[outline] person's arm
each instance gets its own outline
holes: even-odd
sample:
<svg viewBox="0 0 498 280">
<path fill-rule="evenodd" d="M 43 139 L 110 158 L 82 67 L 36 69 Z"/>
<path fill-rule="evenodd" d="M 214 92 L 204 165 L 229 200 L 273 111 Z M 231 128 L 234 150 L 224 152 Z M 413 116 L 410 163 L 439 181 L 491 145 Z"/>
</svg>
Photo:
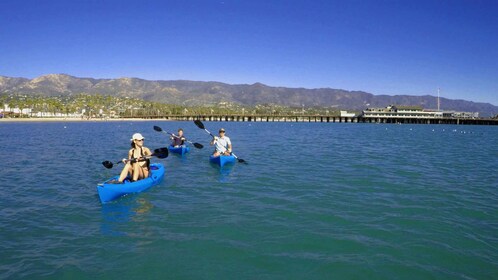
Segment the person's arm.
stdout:
<svg viewBox="0 0 498 280">
<path fill-rule="evenodd" d="M 125 165 L 132 157 L 132 149 L 130 149 L 128 154 L 128 158 L 127 159 L 125 158 L 124 157 L 122 161 Z"/>
<path fill-rule="evenodd" d="M 210 145 L 214 145 L 218 138 L 217 136 L 214 136 L 210 143 Z"/>
<path fill-rule="evenodd" d="M 227 150 L 225 151 L 227 155 L 230 155 L 232 151 L 232 146 L 230 138 L 226 137 L 225 140 L 226 138 L 227 146 Z"/>
<path fill-rule="evenodd" d="M 147 159 L 147 157 L 151 155 L 152 154 L 149 148 L 145 147 L 143 147 L 143 151 L 144 155 L 138 159 L 136 160 L 139 161 L 143 161 Z"/>
</svg>

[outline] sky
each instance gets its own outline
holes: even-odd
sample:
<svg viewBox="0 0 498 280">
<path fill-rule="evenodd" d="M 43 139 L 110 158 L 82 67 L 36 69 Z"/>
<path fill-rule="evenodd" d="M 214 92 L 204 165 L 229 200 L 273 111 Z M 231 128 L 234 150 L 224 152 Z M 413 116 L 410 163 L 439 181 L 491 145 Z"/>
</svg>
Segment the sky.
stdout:
<svg viewBox="0 0 498 280">
<path fill-rule="evenodd" d="M 1 0 L 0 5 L 0 76 L 34 78 L 42 75 L 62 73 L 78 77 L 105 78 L 133 77 L 150 80 L 178 80 L 217 81 L 232 84 L 252 84 L 257 82 L 272 86 L 300 88 L 330 88 L 390 95 L 436 95 L 439 87 L 441 97 L 491 103 L 498 106 L 498 0 L 391 0 L 331 0 L 325 1 L 263 0 L 196 0 L 131 1 L 121 0 L 52 0 Z"/>
</svg>

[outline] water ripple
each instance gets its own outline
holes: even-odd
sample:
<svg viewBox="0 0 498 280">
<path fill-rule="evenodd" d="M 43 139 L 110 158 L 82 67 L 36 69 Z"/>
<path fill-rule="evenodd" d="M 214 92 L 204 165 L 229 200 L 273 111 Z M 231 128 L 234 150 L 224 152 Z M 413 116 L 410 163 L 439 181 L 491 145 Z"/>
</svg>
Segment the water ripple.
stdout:
<svg viewBox="0 0 498 280">
<path fill-rule="evenodd" d="M 495 170 L 498 163 L 498 131 L 492 127 L 467 127 L 468 133 L 458 133 L 459 126 L 284 123 L 205 123 L 212 130 L 223 125 L 232 139 L 237 155 L 249 162 L 220 170 L 208 163 L 209 137 L 192 123 L 167 122 L 89 123 L 4 123 L 1 127 L 0 150 L 11 155 L 0 170 L 2 181 L 0 188 L 0 249 L 2 253 L 0 264 L 0 278 L 114 278 L 119 275 L 135 278 L 213 278 L 271 279 L 308 278 L 329 279 L 333 274 L 335 278 L 448 278 L 490 279 L 498 275 L 498 174 Z M 184 158 L 172 155 L 163 161 L 168 173 L 162 183 L 141 194 L 127 196 L 106 205 L 100 205 L 95 188 L 97 183 L 119 172 L 119 168 L 107 170 L 100 165 L 103 160 L 117 160 L 125 156 L 130 135 L 138 131 L 145 135 L 147 146 L 154 148 L 167 145 L 167 138 L 151 129 L 154 124 L 171 131 L 183 126 L 189 138 L 206 145 L 202 150 L 194 149 Z M 100 137 L 87 138 L 87 130 Z"/>
</svg>

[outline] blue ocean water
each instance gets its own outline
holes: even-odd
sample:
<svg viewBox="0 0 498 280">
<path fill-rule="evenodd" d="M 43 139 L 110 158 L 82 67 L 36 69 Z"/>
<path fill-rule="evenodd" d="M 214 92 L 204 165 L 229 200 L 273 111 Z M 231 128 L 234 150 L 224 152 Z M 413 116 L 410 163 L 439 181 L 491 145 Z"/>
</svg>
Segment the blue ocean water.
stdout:
<svg viewBox="0 0 498 280">
<path fill-rule="evenodd" d="M 486 126 L 415 125 L 375 124 L 204 122 L 207 129 L 216 132 L 222 125 L 232 140 L 236 155 L 248 162 L 220 170 L 208 162 L 210 136 L 190 122 L 145 121 L 141 122 L 100 122 L 0 123 L 0 279 L 86 279 L 96 277 L 103 279 L 127 278 L 132 279 L 410 279 L 495 279 L 498 274 L 498 127 Z M 120 172 L 120 168 L 106 169 L 100 163 L 105 160 L 117 161 L 126 156 L 132 133 L 139 132 L 146 136 L 145 145 L 151 149 L 168 146 L 168 135 L 152 130 L 154 124 L 174 133 L 181 126 L 191 141 L 203 144 L 205 149 L 194 149 L 183 158 L 172 154 L 167 159 L 153 159 L 166 165 L 166 176 L 163 182 L 143 193 L 127 196 L 105 205 L 99 202 L 95 185 Z"/>
</svg>

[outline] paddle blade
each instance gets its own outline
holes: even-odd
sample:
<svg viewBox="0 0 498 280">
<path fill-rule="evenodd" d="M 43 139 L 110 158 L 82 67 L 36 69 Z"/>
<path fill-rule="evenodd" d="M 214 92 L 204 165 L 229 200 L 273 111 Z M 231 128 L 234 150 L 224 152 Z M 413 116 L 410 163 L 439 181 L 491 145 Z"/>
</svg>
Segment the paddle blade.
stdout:
<svg viewBox="0 0 498 280">
<path fill-rule="evenodd" d="M 168 148 L 157 148 L 159 149 L 155 149 L 152 155 L 153 156 L 155 156 L 162 159 L 165 158 L 167 158 L 169 154 L 169 152 Z"/>
<path fill-rule="evenodd" d="M 199 143 L 193 143 L 193 144 L 196 148 L 201 149 L 203 148 L 203 145 Z"/>
<path fill-rule="evenodd" d="M 200 128 L 203 129 L 205 129 L 203 123 L 199 120 L 194 120 L 195 125 Z"/>
<path fill-rule="evenodd" d="M 162 132 L 163 131 L 162 128 L 158 127 L 159 126 L 155 126 L 153 127 L 155 131 Z"/>
<path fill-rule="evenodd" d="M 238 162 L 247 164 L 247 162 L 245 160 L 238 157 L 233 153 L 231 153 L 237 160 Z"/>
<path fill-rule="evenodd" d="M 109 161 L 103 161 L 102 163 L 104 166 L 105 167 L 108 169 L 112 168 L 113 167 L 113 163 Z"/>
</svg>

